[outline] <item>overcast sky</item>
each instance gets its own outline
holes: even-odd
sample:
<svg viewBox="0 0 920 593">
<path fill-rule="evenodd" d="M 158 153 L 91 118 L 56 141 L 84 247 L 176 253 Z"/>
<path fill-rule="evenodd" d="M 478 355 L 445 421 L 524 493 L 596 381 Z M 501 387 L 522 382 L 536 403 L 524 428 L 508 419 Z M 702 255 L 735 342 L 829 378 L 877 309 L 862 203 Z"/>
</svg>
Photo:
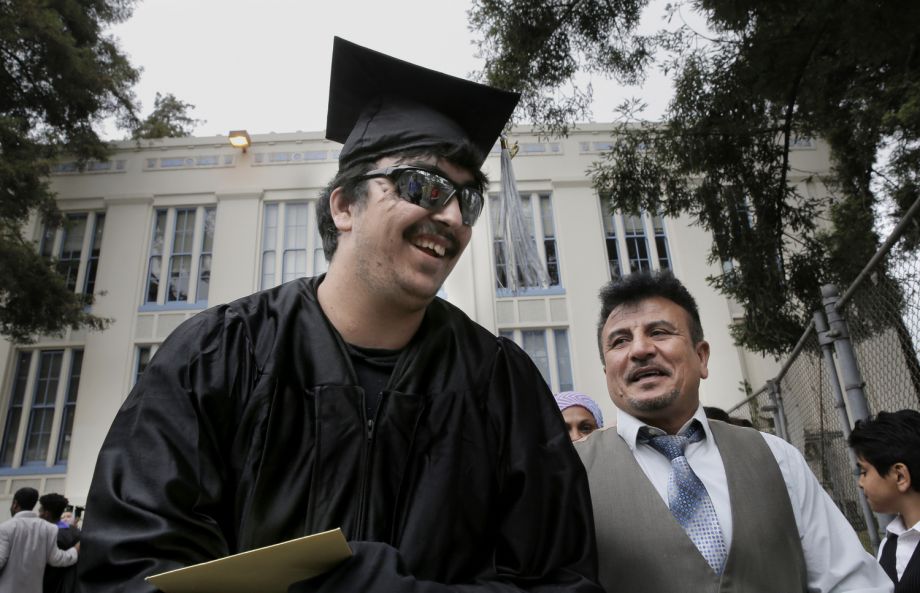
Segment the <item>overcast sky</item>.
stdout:
<svg viewBox="0 0 920 593">
<path fill-rule="evenodd" d="M 225 135 L 230 129 L 246 129 L 251 133 L 306 131 L 321 131 L 325 126 L 332 42 L 335 35 L 423 66 L 464 77 L 481 68 L 483 62 L 476 57 L 475 33 L 468 30 L 469 0 L 318 0 L 141 0 L 130 19 L 111 30 L 134 65 L 143 69 L 136 91 L 145 116 L 152 108 L 156 92 L 170 92 L 194 106 L 193 116 L 206 121 L 195 128 L 195 136 Z M 629 96 L 640 96 L 650 104 L 649 117 L 660 117 L 670 95 L 670 87 L 660 75 L 655 75 L 641 88 L 626 88 L 601 78 L 592 80 L 595 90 L 594 121 L 611 121 L 613 105 Z M 652 10 L 645 21 L 655 29 L 660 22 L 660 10 Z M 111 139 L 121 139 L 126 133 L 108 125 L 104 134 Z"/>
</svg>

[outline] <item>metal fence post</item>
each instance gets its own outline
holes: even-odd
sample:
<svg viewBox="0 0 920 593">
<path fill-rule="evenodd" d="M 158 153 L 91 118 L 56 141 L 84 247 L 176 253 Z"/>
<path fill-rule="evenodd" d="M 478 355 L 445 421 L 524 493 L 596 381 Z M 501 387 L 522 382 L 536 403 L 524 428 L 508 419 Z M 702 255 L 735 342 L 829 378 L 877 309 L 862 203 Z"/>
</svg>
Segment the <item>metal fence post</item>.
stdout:
<svg viewBox="0 0 920 593">
<path fill-rule="evenodd" d="M 821 287 L 822 298 L 829 327 L 828 336 L 833 339 L 834 348 L 849 406 L 849 419 L 851 427 L 857 420 L 868 420 L 869 412 L 866 397 L 863 389 L 864 385 L 858 366 L 856 356 L 849 338 L 849 333 L 846 321 L 836 307 L 838 301 L 840 297 L 836 286 L 829 284 Z"/>
<path fill-rule="evenodd" d="M 833 346 L 834 338 L 831 334 L 823 312 L 819 311 L 814 312 L 813 319 L 825 366 L 834 398 L 843 438 L 848 441 L 851 429 L 841 386 L 834 359 Z M 857 484 L 858 499 L 863 517 L 866 523 L 869 540 L 874 549 L 878 550 L 880 542 L 876 518 L 870 507 L 863 491 L 858 486 L 859 479 L 856 453 L 848 446 L 846 446 L 847 456 Z"/>
<path fill-rule="evenodd" d="M 788 442 L 790 442 L 787 426 L 780 385 L 778 381 L 771 379 L 767 381 L 768 393 L 774 410 L 775 426 L 779 437 Z"/>
</svg>

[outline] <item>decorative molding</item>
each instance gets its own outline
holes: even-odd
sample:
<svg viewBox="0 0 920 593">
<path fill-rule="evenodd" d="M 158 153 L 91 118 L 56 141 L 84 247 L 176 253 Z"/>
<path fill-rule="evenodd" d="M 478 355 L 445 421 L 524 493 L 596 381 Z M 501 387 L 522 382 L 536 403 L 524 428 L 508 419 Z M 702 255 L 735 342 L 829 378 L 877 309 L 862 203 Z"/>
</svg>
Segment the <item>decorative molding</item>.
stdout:
<svg viewBox="0 0 920 593">
<path fill-rule="evenodd" d="M 51 176 L 57 176 L 72 175 L 126 173 L 126 159 L 115 159 L 107 161 L 98 161 L 92 160 L 85 162 L 82 171 L 77 161 L 67 161 L 55 163 L 51 167 Z"/>
<path fill-rule="evenodd" d="M 210 154 L 212 155 L 189 156 L 185 155 L 165 157 L 150 157 L 144 158 L 143 171 L 166 171 L 189 169 L 208 169 L 232 167 L 235 166 L 237 155 L 233 154 Z"/>
<path fill-rule="evenodd" d="M 257 152 L 253 153 L 252 166 L 289 165 L 299 165 L 308 163 L 327 162 L 336 159 L 339 151 L 319 150 L 296 150 L 292 151 L 273 151 Z M 331 153 L 336 156 L 331 156 Z"/>
</svg>

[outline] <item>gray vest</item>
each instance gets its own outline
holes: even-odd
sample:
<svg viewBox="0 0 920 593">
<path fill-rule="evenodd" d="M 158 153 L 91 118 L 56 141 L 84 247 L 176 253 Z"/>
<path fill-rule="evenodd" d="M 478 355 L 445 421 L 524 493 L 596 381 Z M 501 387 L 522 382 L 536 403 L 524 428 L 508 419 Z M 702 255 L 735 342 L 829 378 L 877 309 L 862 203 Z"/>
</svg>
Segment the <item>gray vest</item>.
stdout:
<svg viewBox="0 0 920 593">
<path fill-rule="evenodd" d="M 756 431 L 710 420 L 710 426 L 724 463 L 732 511 L 733 535 L 723 576 L 716 575 L 671 514 L 666 504 L 647 478 L 629 448 L 614 428 L 596 432 L 584 441 L 575 444 L 588 474 L 597 535 L 600 583 L 608 593 L 793 593 L 806 591 L 806 569 L 798 531 L 785 483 L 778 465 L 763 437 Z"/>
</svg>

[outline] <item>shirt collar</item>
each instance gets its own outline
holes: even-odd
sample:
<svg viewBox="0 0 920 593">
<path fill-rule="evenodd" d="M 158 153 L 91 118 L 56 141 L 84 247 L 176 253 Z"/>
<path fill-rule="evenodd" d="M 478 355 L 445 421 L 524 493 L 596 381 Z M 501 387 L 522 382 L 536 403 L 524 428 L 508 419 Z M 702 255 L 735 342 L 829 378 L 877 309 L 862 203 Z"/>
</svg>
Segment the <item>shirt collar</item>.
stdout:
<svg viewBox="0 0 920 593">
<path fill-rule="evenodd" d="M 899 515 L 886 526 L 886 531 L 894 535 L 901 536 L 908 531 L 914 531 L 920 533 L 920 521 L 909 528 L 905 524 L 901 515 Z"/>
<path fill-rule="evenodd" d="M 632 451 L 636 451 L 638 434 L 640 427 L 647 426 L 645 423 L 619 408 L 617 408 L 617 423 L 616 428 L 619 435 L 627 444 Z M 702 406 L 699 406 L 692 417 L 681 427 L 681 431 L 687 428 L 691 422 L 695 420 L 699 421 L 703 428 L 707 441 L 711 443 L 712 437 L 712 433 L 704 412 Z M 650 427 L 653 433 L 657 432 L 663 434 L 658 428 Z"/>
</svg>

